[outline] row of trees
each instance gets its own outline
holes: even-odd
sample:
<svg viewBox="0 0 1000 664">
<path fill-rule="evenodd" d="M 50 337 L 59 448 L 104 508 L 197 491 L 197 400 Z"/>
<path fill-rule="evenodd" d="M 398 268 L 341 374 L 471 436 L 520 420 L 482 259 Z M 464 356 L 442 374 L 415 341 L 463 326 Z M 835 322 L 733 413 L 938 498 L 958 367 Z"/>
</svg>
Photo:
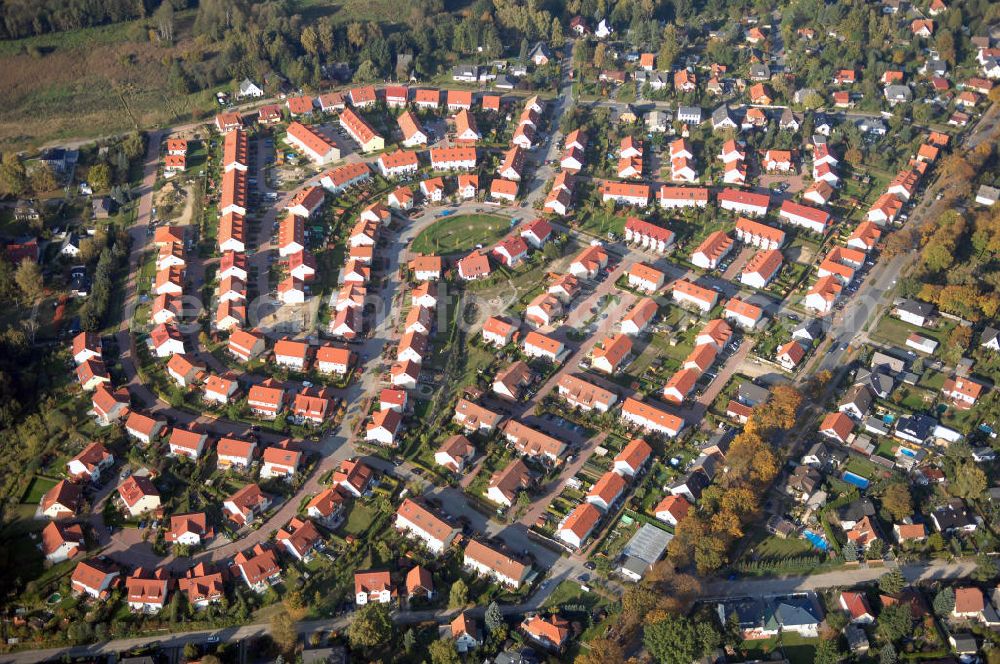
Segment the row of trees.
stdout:
<svg viewBox="0 0 1000 664">
<path fill-rule="evenodd" d="M 926 220 L 918 238 L 909 233 L 908 242 L 916 241 L 921 248 L 918 270 L 913 276 L 912 284 L 920 284 L 916 294 L 923 300 L 936 304 L 941 310 L 973 320 L 995 317 L 1000 308 L 1000 272 L 991 267 L 1000 250 L 1000 210 L 991 209 L 969 217 L 952 209 Z M 972 194 L 972 184 L 979 172 L 988 172 L 996 166 L 997 159 L 992 145 L 985 142 L 968 152 L 949 155 L 940 165 L 941 190 L 947 203 Z M 969 339 L 958 337 L 954 340 L 957 345 L 967 344 Z M 968 334 L 968 330 L 956 331 L 958 335 Z"/>
<path fill-rule="evenodd" d="M 791 386 L 777 386 L 773 391 L 768 401 L 754 412 L 741 434 L 734 439 L 726 456 L 728 472 L 720 475 L 703 494 L 697 508 L 679 523 L 668 549 L 669 559 L 679 566 L 695 565 L 699 574 L 707 575 L 723 567 L 728 561 L 727 553 L 732 544 L 744 535 L 744 525 L 757 517 L 759 510 L 759 498 L 775 478 L 780 468 L 779 460 L 771 444 L 766 441 L 793 427 L 803 396 Z"/>
</svg>

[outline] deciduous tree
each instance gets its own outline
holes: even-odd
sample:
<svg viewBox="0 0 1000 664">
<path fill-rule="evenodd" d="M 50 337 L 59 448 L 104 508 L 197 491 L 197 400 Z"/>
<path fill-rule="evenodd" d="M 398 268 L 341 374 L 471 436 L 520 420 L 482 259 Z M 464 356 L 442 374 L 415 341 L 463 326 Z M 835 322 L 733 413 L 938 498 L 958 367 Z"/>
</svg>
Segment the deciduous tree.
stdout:
<svg viewBox="0 0 1000 664">
<path fill-rule="evenodd" d="M 20 291 L 22 300 L 29 304 L 33 304 L 41 298 L 44 292 L 44 285 L 42 273 L 38 263 L 28 258 L 24 258 L 19 265 L 14 276 L 17 286 Z"/>
<path fill-rule="evenodd" d="M 913 506 L 911 494 L 908 485 L 901 482 L 895 482 L 887 486 L 882 496 L 882 506 L 895 520 L 899 521 L 913 514 Z"/>
<path fill-rule="evenodd" d="M 348 638 L 353 648 L 367 649 L 387 643 L 393 638 L 394 629 L 387 604 L 378 603 L 370 603 L 363 606 L 355 615 L 348 629 Z"/>
<path fill-rule="evenodd" d="M 430 644 L 428 651 L 431 659 L 431 664 L 462 664 L 462 661 L 456 649 L 454 641 L 450 639 L 438 639 Z"/>
<path fill-rule="evenodd" d="M 468 587 L 462 579 L 458 579 L 451 586 L 449 597 L 449 608 L 463 608 L 468 602 Z"/>
<path fill-rule="evenodd" d="M 294 620 L 287 610 L 283 610 L 274 615 L 271 621 L 271 636 L 280 652 L 288 658 L 293 658 L 298 644 L 298 639 L 296 625 Z"/>
</svg>

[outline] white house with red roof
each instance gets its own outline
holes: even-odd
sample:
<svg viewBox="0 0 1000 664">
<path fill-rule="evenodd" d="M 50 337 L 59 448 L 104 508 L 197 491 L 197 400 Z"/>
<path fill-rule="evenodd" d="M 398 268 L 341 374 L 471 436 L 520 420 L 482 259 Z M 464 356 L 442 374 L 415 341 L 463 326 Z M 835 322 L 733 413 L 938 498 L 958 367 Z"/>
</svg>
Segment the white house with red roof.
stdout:
<svg viewBox="0 0 1000 664">
<path fill-rule="evenodd" d="M 134 517 L 158 509 L 161 503 L 160 495 L 150 479 L 145 476 L 131 475 L 118 488 L 119 497 L 130 515 Z"/>
<path fill-rule="evenodd" d="M 54 564 L 60 563 L 73 557 L 80 553 L 85 542 L 84 534 L 82 528 L 79 524 L 65 524 L 53 521 L 48 524 L 42 531 L 40 548 L 47 561 Z"/>
<path fill-rule="evenodd" d="M 101 474 L 113 466 L 115 460 L 113 455 L 105 446 L 98 442 L 92 442 L 66 464 L 67 468 L 67 474 L 72 478 L 78 480 L 99 483 L 101 478 Z"/>
<path fill-rule="evenodd" d="M 636 475 L 646 466 L 652 453 L 652 448 L 641 437 L 630 441 L 619 454 L 614 457 L 613 464 L 613 468 L 615 472 L 627 477 L 632 477 Z"/>
<path fill-rule="evenodd" d="M 297 560 L 304 562 L 308 562 L 314 549 L 322 540 L 321 535 L 312 521 L 293 517 L 283 528 L 279 529 L 276 535 L 276 541 L 283 546 L 290 555 Z"/>
<path fill-rule="evenodd" d="M 174 427 L 171 432 L 168 438 L 169 450 L 170 456 L 182 456 L 195 459 L 200 458 L 205 448 L 207 441 L 207 434 L 180 427 Z"/>
<path fill-rule="evenodd" d="M 335 486 L 356 497 L 361 497 L 368 489 L 373 477 L 372 469 L 359 460 L 344 460 L 331 479 L 331 485 Z"/>
<path fill-rule="evenodd" d="M 146 415 L 134 411 L 129 414 L 125 424 L 126 432 L 144 444 L 148 444 L 159 435 L 165 425 L 162 420 L 155 419 Z"/>
<path fill-rule="evenodd" d="M 819 234 L 825 233 L 830 221 L 830 216 L 828 212 L 786 200 L 782 203 L 778 216 L 789 223 Z"/>
<path fill-rule="evenodd" d="M 579 548 L 591 534 L 602 516 L 601 511 L 591 503 L 587 502 L 578 505 L 559 525 L 555 533 L 555 537 L 573 548 Z"/>
<path fill-rule="evenodd" d="M 281 446 L 271 446 L 264 449 L 261 456 L 262 463 L 260 473 L 262 479 L 278 477 L 290 478 L 295 475 L 301 462 L 302 452 Z"/>
<path fill-rule="evenodd" d="M 223 508 L 230 519 L 240 526 L 244 526 L 253 522 L 270 507 L 270 498 L 262 492 L 258 484 L 248 484 L 230 496 L 223 504 Z"/>
</svg>

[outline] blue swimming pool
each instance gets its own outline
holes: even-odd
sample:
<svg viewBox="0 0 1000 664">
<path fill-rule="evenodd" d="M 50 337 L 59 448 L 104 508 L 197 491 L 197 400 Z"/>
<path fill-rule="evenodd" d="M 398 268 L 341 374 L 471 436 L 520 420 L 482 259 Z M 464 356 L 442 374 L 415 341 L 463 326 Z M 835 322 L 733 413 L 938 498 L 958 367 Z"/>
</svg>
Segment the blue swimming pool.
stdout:
<svg viewBox="0 0 1000 664">
<path fill-rule="evenodd" d="M 849 471 L 844 471 L 842 478 L 843 480 L 862 489 L 866 489 L 869 485 L 869 480 Z"/>
<path fill-rule="evenodd" d="M 916 458 L 916 452 L 910 449 L 904 447 L 900 447 L 899 450 L 900 454 L 912 458 Z"/>
<path fill-rule="evenodd" d="M 825 539 L 821 536 L 809 530 L 805 530 L 803 534 L 806 539 L 816 548 L 821 551 L 825 552 L 828 550 L 829 546 Z"/>
<path fill-rule="evenodd" d="M 887 414 L 883 416 L 883 422 L 886 424 L 891 424 L 896 420 L 895 415 L 891 414 Z"/>
</svg>

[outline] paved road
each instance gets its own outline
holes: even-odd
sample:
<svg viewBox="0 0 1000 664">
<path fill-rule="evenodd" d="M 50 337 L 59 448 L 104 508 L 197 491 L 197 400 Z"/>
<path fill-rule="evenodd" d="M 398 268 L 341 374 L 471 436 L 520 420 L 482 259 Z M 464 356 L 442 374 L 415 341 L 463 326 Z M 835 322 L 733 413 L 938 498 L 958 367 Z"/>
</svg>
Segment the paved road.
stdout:
<svg viewBox="0 0 1000 664">
<path fill-rule="evenodd" d="M 848 587 L 873 582 L 889 571 L 892 567 L 866 567 L 854 569 L 833 571 L 814 575 L 784 577 L 750 578 L 732 581 L 717 580 L 707 584 L 702 595 L 706 597 L 730 597 L 746 595 L 751 596 L 817 590 L 833 587 Z M 976 567 L 975 561 L 965 560 L 956 562 L 945 562 L 939 561 L 901 565 L 899 569 L 910 583 L 962 578 L 972 574 Z"/>
</svg>

